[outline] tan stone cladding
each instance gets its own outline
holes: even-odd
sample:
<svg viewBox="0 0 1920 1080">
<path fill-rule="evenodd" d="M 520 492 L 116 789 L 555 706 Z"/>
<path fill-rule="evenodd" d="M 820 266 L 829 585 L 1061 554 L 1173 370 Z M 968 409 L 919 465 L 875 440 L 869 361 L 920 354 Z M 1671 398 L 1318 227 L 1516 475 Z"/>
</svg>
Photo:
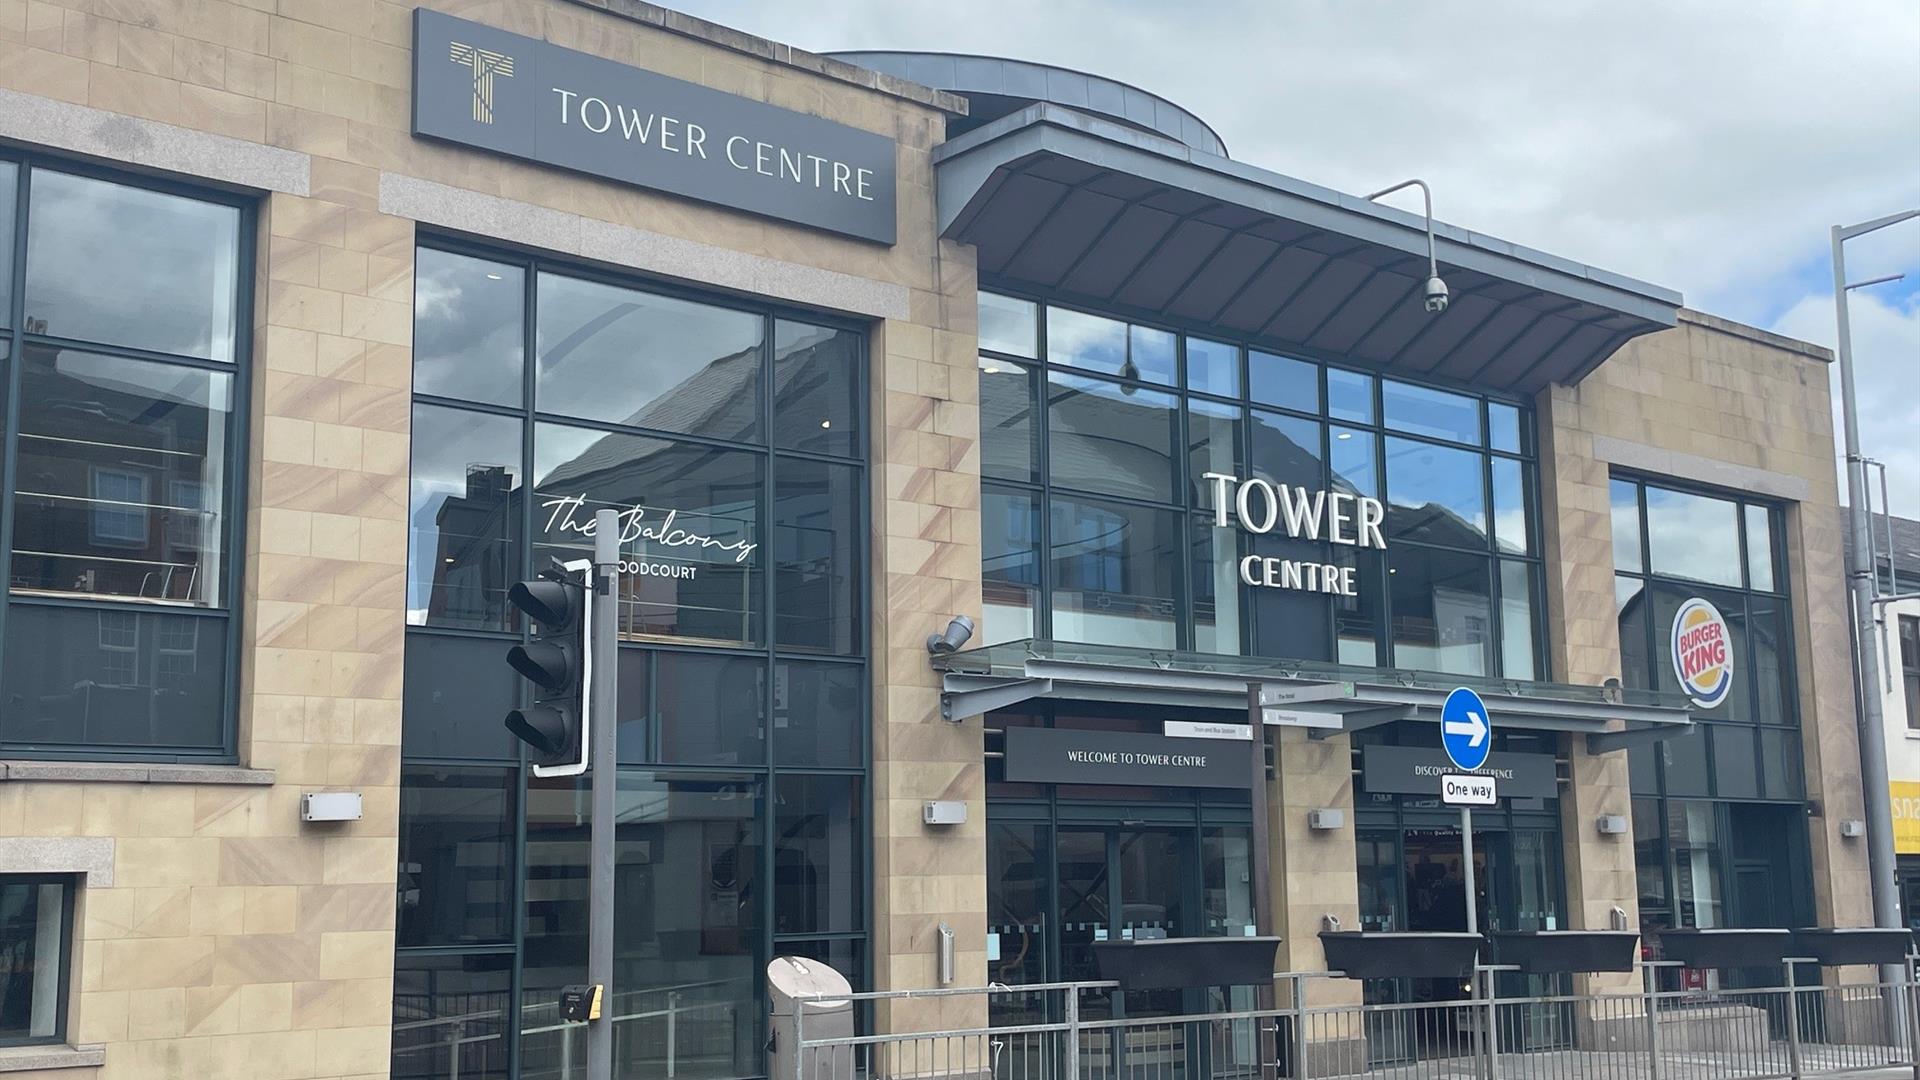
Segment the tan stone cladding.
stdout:
<svg viewBox="0 0 1920 1080">
<path fill-rule="evenodd" d="M 930 985 L 937 924 L 959 932 L 961 982 L 984 982 L 984 815 L 979 726 L 945 723 L 921 639 L 955 614 L 981 614 L 973 252 L 937 241 L 929 150 L 943 131 L 945 98 L 916 87 L 860 86 L 839 65 L 786 63 L 748 38 L 661 28 L 566 0 L 431 0 L 429 7 L 885 135 L 897 141 L 899 243 L 886 248 L 413 138 L 410 134 L 411 3 L 350 0 L 0 0 L 0 89 L 44 108 L 9 108 L 0 126 L 43 124 L 33 141 L 106 159 L 230 181 L 238 167 L 219 147 L 262 145 L 305 157 L 267 156 L 276 189 L 259 200 L 248 495 L 239 749 L 238 783 L 0 780 L 0 835 L 112 837 L 114 883 L 82 890 L 70 1025 L 72 1041 L 105 1046 L 104 1066 L 49 1075 L 128 1080 L 387 1076 L 391 1007 L 409 452 L 414 220 L 381 212 L 382 176 L 471 192 L 539 227 L 542 214 L 595 221 L 674 241 L 671 265 L 648 265 L 646 243 L 595 255 L 629 269 L 699 276 L 688 245 L 715 252 L 728 287 L 759 280 L 775 298 L 834 306 L 820 281 L 870 282 L 848 295 L 905 295 L 903 310 L 875 322 L 871 340 L 875 849 L 873 946 L 878 987 Z M 365 817 L 341 825 L 301 825 L 299 794 L 323 788 L 363 792 Z M 969 802 L 969 825 L 934 835 L 919 823 L 919 803 L 935 797 Z"/>
<path fill-rule="evenodd" d="M 1808 820 L 1820 925 L 1863 925 L 1871 920 L 1864 846 L 1839 839 L 1838 823 L 1862 813 L 1852 697 L 1830 398 L 1830 358 L 1824 350 L 1691 311 L 1682 311 L 1678 327 L 1630 341 L 1578 386 L 1554 386 L 1538 397 L 1549 621 L 1554 668 L 1567 681 L 1592 684 L 1620 674 L 1608 484 L 1613 468 L 1747 491 L 1784 503 L 1807 795 L 1822 811 Z M 1571 747 L 1572 782 L 1562 803 L 1569 914 L 1575 928 L 1605 928 L 1616 904 L 1637 927 L 1634 847 L 1622 837 L 1599 835 L 1593 824 L 1600 814 L 1627 814 L 1630 804 L 1625 754 L 1589 755 L 1577 740 Z"/>
</svg>

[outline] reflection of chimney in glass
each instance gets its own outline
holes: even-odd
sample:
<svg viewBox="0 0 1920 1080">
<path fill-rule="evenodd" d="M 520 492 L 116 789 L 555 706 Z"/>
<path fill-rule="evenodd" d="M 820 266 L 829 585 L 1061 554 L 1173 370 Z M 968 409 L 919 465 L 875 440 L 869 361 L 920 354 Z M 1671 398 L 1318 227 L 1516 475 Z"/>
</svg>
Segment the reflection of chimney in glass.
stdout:
<svg viewBox="0 0 1920 1080">
<path fill-rule="evenodd" d="M 466 498 L 471 501 L 482 501 L 503 496 L 512 486 L 506 466 L 494 464 L 468 466 L 466 481 Z"/>
<path fill-rule="evenodd" d="M 515 475 L 506 465 L 472 463 L 466 468 L 464 494 L 443 499 L 435 514 L 437 549 L 433 572 L 435 583 L 428 609 L 431 615 L 493 623 L 506 618 L 502 603 L 512 567 L 508 566 L 517 516 Z"/>
</svg>

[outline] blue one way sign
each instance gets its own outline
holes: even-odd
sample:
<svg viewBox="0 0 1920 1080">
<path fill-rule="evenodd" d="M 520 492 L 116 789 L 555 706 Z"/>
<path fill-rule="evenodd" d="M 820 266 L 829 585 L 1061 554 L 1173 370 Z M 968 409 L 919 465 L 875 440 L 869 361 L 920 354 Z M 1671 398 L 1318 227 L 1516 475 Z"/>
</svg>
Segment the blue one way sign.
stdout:
<svg viewBox="0 0 1920 1080">
<path fill-rule="evenodd" d="M 1442 712 L 1442 739 L 1445 752 L 1456 767 L 1465 771 L 1477 770 L 1484 765 L 1490 752 L 1492 728 L 1483 702 L 1473 690 L 1462 687 L 1452 691 L 1445 701 Z"/>
</svg>

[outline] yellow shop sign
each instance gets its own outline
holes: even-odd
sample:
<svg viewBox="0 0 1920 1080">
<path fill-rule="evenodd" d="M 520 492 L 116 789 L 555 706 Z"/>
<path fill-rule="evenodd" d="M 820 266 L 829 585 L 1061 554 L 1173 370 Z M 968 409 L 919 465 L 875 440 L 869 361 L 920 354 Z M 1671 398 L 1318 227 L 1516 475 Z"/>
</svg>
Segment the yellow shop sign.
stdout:
<svg viewBox="0 0 1920 1080">
<path fill-rule="evenodd" d="M 1898 854 L 1920 854 L 1920 782 L 1895 781 L 1890 783 L 1894 843 Z"/>
</svg>

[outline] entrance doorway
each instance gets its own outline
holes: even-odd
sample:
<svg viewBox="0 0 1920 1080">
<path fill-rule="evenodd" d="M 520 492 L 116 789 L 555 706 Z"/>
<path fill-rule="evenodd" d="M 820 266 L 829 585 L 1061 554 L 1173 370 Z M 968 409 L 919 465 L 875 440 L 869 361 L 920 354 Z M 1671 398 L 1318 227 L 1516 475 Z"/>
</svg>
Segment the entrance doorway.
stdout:
<svg viewBox="0 0 1920 1080">
<path fill-rule="evenodd" d="M 1050 981 L 1100 981 L 1096 943 L 1163 937 L 1249 935 L 1253 932 L 1250 830 L 1244 825 L 1145 824 L 1116 813 L 1122 824 L 999 821 L 990 806 L 988 835 L 989 979 L 1009 986 Z M 1114 1075 L 1145 1070 L 1172 1080 L 1188 1076 L 1226 1076 L 1252 1072 L 1258 1067 L 1251 1027 L 1228 1024 L 1198 1045 L 1189 1043 L 1184 1025 L 1140 1028 L 1121 1038 L 1106 1030 L 1084 1036 L 1081 1061 Z M 1183 991 L 1087 992 L 1080 996 L 1080 1016 L 1086 1020 L 1134 1019 L 1253 1007 L 1252 988 L 1217 987 Z M 994 1002 L 995 1023 L 1046 1022 L 1058 995 L 999 995 Z"/>
<path fill-rule="evenodd" d="M 1405 824 L 1393 829 L 1362 826 L 1357 838 L 1364 929 L 1421 932 L 1461 932 L 1468 929 L 1463 853 L 1457 813 L 1413 811 L 1400 814 Z M 1477 932 L 1515 929 L 1556 929 L 1561 925 L 1560 866 L 1557 829 L 1523 816 L 1496 812 L 1474 815 L 1473 870 Z M 1469 979 L 1408 978 L 1367 980 L 1364 992 L 1367 1003 L 1430 1004 L 1434 1006 L 1383 1014 L 1388 1019 L 1368 1029 L 1370 1059 L 1376 1063 L 1455 1056 L 1469 1052 L 1471 1033 L 1457 1024 L 1466 1014 L 1443 1005 L 1472 996 Z M 1503 1037 L 1517 1039 L 1529 1050 L 1569 1044 L 1569 1019 L 1557 1005 L 1506 1006 L 1513 1012 L 1500 1018 Z M 1505 973 L 1496 978 L 1502 996 L 1537 997 L 1563 992 L 1560 978 Z"/>
</svg>

